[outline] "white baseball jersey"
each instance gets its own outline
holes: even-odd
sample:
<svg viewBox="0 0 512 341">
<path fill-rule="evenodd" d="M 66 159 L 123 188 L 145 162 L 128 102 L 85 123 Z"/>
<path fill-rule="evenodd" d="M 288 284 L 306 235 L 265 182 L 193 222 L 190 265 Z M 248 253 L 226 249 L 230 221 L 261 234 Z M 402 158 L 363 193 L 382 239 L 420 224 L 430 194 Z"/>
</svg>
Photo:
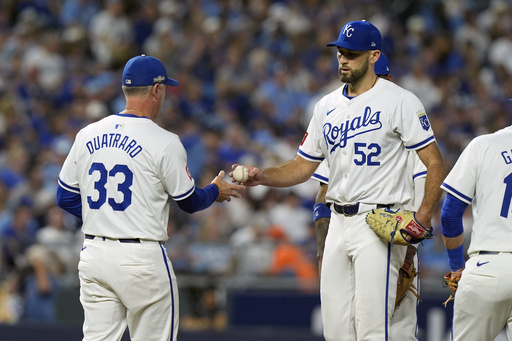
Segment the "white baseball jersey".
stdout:
<svg viewBox="0 0 512 341">
<path fill-rule="evenodd" d="M 508 127 L 494 133 L 480 136 L 472 140 L 465 149 L 441 186 L 444 190 L 467 204 L 471 204 L 474 222 L 472 227 L 471 242 L 468 250 L 468 254 L 480 251 L 512 251 L 512 231 L 511 227 L 512 211 L 512 127 Z"/>
<path fill-rule="evenodd" d="M 182 200 L 193 193 L 195 186 L 194 180 L 188 173 L 186 152 L 178 136 L 160 127 L 150 119 L 129 115 L 118 114 L 109 116 L 82 129 L 77 135 L 75 141 L 59 175 L 59 185 L 68 190 L 81 195 L 83 205 L 82 212 L 84 224 L 81 230 L 86 234 L 116 238 L 137 238 L 149 240 L 164 241 L 168 239 L 167 230 L 171 196 L 174 200 Z"/>
<path fill-rule="evenodd" d="M 329 181 L 329 166 L 327 162 L 328 161 L 324 159 L 319 165 L 315 171 L 311 178 L 320 182 L 321 183 L 328 185 Z"/>
<path fill-rule="evenodd" d="M 417 150 L 436 140 L 422 104 L 414 94 L 384 79 L 379 79 L 374 87 L 359 96 L 350 99 L 342 95 L 344 85 L 338 89 L 325 96 L 316 104 L 313 116 L 298 152 L 303 157 L 309 160 L 319 162 L 326 158 L 330 166 L 329 187 L 326 197 L 327 202 L 334 202 L 341 205 L 352 204 L 359 202 L 370 204 L 403 204 L 409 201 L 413 195 L 411 178 L 402 176 L 407 170 L 408 150 Z"/>
<path fill-rule="evenodd" d="M 412 176 L 412 180 L 416 180 L 417 178 L 421 178 L 426 177 L 427 170 L 425 166 L 421 161 L 415 152 L 411 152 L 408 158 L 408 168 L 413 170 Z M 319 164 L 319 165 L 315 171 L 311 178 L 320 182 L 328 185 L 329 181 L 329 170 L 330 172 L 329 166 L 326 159 Z"/>
</svg>

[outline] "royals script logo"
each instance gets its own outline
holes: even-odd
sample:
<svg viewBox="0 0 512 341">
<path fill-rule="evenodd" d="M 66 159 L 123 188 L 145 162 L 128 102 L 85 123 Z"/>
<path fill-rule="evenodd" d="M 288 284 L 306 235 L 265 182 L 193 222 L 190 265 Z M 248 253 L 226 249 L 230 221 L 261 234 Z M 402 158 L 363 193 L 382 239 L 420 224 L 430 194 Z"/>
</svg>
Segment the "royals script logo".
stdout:
<svg viewBox="0 0 512 341">
<path fill-rule="evenodd" d="M 380 115 L 381 111 L 377 111 L 373 113 L 370 107 L 366 107 L 363 116 L 354 117 L 352 120 L 348 120 L 338 126 L 334 126 L 330 123 L 324 123 L 323 129 L 324 137 L 329 153 L 333 153 L 338 147 L 343 148 L 346 146 L 348 140 L 356 136 L 380 129 L 383 125 L 380 121 Z"/>
</svg>

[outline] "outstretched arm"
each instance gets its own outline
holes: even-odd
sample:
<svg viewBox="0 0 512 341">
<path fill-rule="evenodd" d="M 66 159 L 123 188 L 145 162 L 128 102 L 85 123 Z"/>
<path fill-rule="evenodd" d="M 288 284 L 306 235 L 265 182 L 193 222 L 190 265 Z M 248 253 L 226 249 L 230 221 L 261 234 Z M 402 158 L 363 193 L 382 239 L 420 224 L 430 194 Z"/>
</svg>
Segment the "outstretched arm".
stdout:
<svg viewBox="0 0 512 341">
<path fill-rule="evenodd" d="M 242 195 L 236 191 L 246 188 L 242 185 L 230 184 L 222 180 L 225 174 L 225 171 L 220 171 L 218 175 L 212 180 L 211 184 L 202 189 L 196 187 L 191 195 L 184 199 L 177 202 L 178 206 L 184 211 L 188 213 L 193 213 L 208 208 L 215 202 L 231 201 L 232 197 L 238 198 Z"/>
<path fill-rule="evenodd" d="M 244 185 L 249 186 L 265 185 L 271 187 L 289 187 L 304 182 L 310 178 L 318 166 L 318 162 L 309 161 L 296 154 L 295 158 L 276 166 L 262 169 L 252 166 L 246 166 L 249 171 L 249 176 L 248 180 L 244 182 Z M 231 169 L 234 170 L 238 164 L 234 164 Z M 228 176 L 232 177 L 232 172 L 230 172 Z"/>
</svg>

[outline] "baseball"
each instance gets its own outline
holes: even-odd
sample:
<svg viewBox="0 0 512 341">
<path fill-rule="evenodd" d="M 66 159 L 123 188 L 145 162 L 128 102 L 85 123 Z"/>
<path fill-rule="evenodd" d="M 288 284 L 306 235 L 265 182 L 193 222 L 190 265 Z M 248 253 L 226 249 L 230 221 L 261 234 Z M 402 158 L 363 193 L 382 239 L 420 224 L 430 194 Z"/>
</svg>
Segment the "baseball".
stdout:
<svg viewBox="0 0 512 341">
<path fill-rule="evenodd" d="M 240 182 L 238 183 L 242 183 L 248 180 L 249 175 L 249 171 L 246 167 L 238 165 L 233 171 L 233 178 L 234 180 Z"/>
</svg>

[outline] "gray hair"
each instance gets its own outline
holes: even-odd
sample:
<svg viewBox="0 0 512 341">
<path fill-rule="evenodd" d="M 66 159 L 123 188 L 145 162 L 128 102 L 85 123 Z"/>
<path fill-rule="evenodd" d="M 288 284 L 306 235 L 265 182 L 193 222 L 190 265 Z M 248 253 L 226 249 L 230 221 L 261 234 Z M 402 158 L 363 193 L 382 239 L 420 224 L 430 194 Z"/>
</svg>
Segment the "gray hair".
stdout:
<svg viewBox="0 0 512 341">
<path fill-rule="evenodd" d="M 136 96 L 143 97 L 149 94 L 153 86 L 152 85 L 148 86 L 127 86 L 123 85 L 122 87 L 123 93 L 124 93 L 126 97 Z"/>
</svg>

